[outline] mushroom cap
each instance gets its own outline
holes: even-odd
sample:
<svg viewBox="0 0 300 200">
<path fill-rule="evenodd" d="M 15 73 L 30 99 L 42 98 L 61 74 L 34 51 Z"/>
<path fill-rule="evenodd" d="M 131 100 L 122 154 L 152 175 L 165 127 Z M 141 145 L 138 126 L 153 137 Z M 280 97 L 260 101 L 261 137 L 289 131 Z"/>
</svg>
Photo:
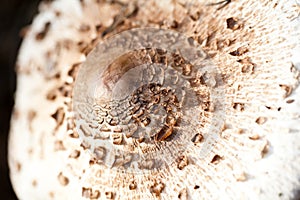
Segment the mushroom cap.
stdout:
<svg viewBox="0 0 300 200">
<path fill-rule="evenodd" d="M 88 0 L 82 1 L 58 1 L 40 3 L 39 12 L 25 36 L 17 61 L 17 88 L 14 112 L 12 117 L 9 144 L 9 157 L 10 175 L 14 189 L 19 199 L 207 199 L 292 199 L 299 192 L 300 158 L 300 91 L 299 87 L 300 77 L 300 39 L 299 2 L 293 0 L 289 1 L 232 1 L 227 4 L 215 4 L 216 1 L 177 1 L 165 0 L 105 2 Z M 161 158 L 167 160 L 167 164 L 162 167 L 130 171 L 100 163 L 93 152 L 86 144 L 78 128 L 77 111 L 73 106 L 74 100 L 79 94 L 73 91 L 78 77 L 84 77 L 83 71 L 104 41 L 109 41 L 123 31 L 138 28 L 145 30 L 146 27 L 176 31 L 184 35 L 188 40 L 193 39 L 205 54 L 206 58 L 221 79 L 215 87 L 207 86 L 211 93 L 221 90 L 215 95 L 209 95 L 208 100 L 214 104 L 208 108 L 199 107 L 194 119 L 201 116 L 205 119 L 203 124 L 184 139 L 174 137 L 169 140 L 184 146 L 184 150 L 173 153 L 164 149 L 160 152 L 154 152 L 154 158 Z M 171 141 L 163 141 L 158 144 L 168 145 Z M 209 75 L 206 80 L 214 82 Z M 222 109 L 218 109 L 219 101 Z"/>
</svg>

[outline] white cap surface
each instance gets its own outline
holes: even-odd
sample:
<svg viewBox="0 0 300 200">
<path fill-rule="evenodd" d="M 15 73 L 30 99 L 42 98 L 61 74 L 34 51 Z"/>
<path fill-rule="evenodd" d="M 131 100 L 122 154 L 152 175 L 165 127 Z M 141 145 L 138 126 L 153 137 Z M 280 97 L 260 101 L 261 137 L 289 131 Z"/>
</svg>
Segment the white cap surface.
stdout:
<svg viewBox="0 0 300 200">
<path fill-rule="evenodd" d="M 87 0 L 83 1 L 69 0 L 58 0 L 51 2 L 47 1 L 40 4 L 40 13 L 36 16 L 25 37 L 21 47 L 17 63 L 17 88 L 14 112 L 11 121 L 9 144 L 9 157 L 10 175 L 14 189 L 19 199 L 185 199 L 293 199 L 300 189 L 300 63 L 300 5 L 296 0 L 282 1 L 232 1 L 228 4 L 211 5 L 217 1 L 153 0 L 131 2 L 123 1 L 117 2 Z M 217 132 L 218 138 L 212 142 L 199 134 L 187 142 L 191 147 L 184 155 L 180 155 L 170 166 L 142 174 L 121 172 L 95 162 L 92 155 L 81 141 L 77 132 L 72 105 L 74 85 L 78 70 L 86 59 L 86 55 L 96 46 L 98 42 L 119 32 L 139 27 L 150 27 L 176 30 L 197 41 L 222 76 L 224 97 L 222 100 L 224 111 L 223 119 L 216 119 L 223 123 L 222 129 Z M 209 120 L 215 111 L 210 109 L 202 112 Z M 213 147 L 205 154 L 200 154 L 206 146 Z M 167 153 L 155 155 L 163 158 Z"/>
</svg>

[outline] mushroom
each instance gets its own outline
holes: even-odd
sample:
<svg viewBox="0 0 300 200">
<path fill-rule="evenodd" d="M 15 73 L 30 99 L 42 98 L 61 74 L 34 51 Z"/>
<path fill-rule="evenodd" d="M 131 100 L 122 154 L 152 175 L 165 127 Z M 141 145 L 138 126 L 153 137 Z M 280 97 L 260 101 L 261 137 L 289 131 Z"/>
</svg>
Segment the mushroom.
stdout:
<svg viewBox="0 0 300 200">
<path fill-rule="evenodd" d="M 9 141 L 9 162 L 11 182 L 19 199 L 292 199 L 299 198 L 300 100 L 300 54 L 299 4 L 296 0 L 284 1 L 190 1 L 186 0 L 112 1 L 57 1 L 40 2 L 39 12 L 25 36 L 17 61 L 17 88 L 15 105 L 12 117 Z"/>
</svg>

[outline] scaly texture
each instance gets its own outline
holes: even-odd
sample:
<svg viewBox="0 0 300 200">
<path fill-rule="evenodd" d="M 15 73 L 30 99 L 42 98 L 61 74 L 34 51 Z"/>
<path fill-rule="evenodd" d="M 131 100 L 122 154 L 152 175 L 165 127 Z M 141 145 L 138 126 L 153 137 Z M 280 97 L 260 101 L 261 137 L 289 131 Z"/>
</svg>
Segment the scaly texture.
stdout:
<svg viewBox="0 0 300 200">
<path fill-rule="evenodd" d="M 127 1 L 113 2 L 80 0 L 41 2 L 40 10 L 24 39 L 17 62 L 18 81 L 14 113 L 12 118 L 9 145 L 9 162 L 13 186 L 20 199 L 189 199 L 291 199 L 299 189 L 300 137 L 300 128 L 299 53 L 300 30 L 299 23 L 299 6 L 296 1 L 265 1 L 231 1 L 228 5 L 222 4 L 214 5 L 215 1 L 160 1 Z M 216 67 L 222 78 L 224 96 L 222 100 L 223 116 L 216 121 L 223 123 L 222 129 L 216 131 L 218 140 L 209 140 L 206 135 L 200 133 L 207 131 L 205 125 L 197 130 L 189 141 L 185 140 L 187 147 L 184 154 L 172 158 L 173 162 L 167 162 L 169 166 L 137 174 L 127 171 L 120 171 L 98 163 L 79 137 L 76 127 L 74 111 L 72 107 L 74 82 L 77 77 L 78 69 L 82 67 L 87 55 L 100 41 L 122 31 L 142 27 L 162 28 L 175 30 L 195 40 Z M 209 120 L 214 110 L 203 111 L 203 117 Z M 205 147 L 214 147 L 204 154 L 199 155 Z M 96 155 L 101 156 L 103 152 L 98 151 Z M 164 152 L 156 157 L 168 155 Z"/>
</svg>

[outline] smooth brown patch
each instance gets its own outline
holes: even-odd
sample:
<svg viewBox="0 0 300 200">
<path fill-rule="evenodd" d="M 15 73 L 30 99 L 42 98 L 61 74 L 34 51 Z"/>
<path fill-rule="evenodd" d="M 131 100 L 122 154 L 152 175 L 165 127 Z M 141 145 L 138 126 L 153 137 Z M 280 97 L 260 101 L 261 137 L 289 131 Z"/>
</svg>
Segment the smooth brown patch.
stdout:
<svg viewBox="0 0 300 200">
<path fill-rule="evenodd" d="M 49 192 L 49 196 L 52 200 L 55 196 L 55 193 L 52 191 Z"/>
<path fill-rule="evenodd" d="M 150 187 L 150 192 L 154 194 L 155 194 L 158 198 L 165 187 L 165 184 L 164 184 L 160 182 L 156 182 L 151 186 Z"/>
<path fill-rule="evenodd" d="M 68 76 L 73 77 L 71 78 L 75 79 L 78 72 L 79 66 L 83 63 L 77 63 L 73 64 L 68 72 Z"/>
<path fill-rule="evenodd" d="M 82 197 L 89 198 L 90 198 L 92 191 L 92 190 L 93 189 L 89 188 L 82 187 Z"/>
<path fill-rule="evenodd" d="M 70 39 L 65 39 L 60 42 L 62 48 L 63 48 L 67 50 L 71 50 L 71 49 L 73 46 L 74 42 Z"/>
<path fill-rule="evenodd" d="M 203 136 L 202 134 L 198 133 L 196 134 L 195 134 L 191 141 L 195 144 L 202 142 L 204 137 Z"/>
<path fill-rule="evenodd" d="M 57 97 L 57 90 L 55 89 L 51 89 L 53 90 L 50 90 L 46 96 L 46 99 L 50 101 L 54 101 Z"/>
<path fill-rule="evenodd" d="M 32 182 L 32 186 L 35 187 L 37 186 L 37 180 L 35 178 Z"/>
<path fill-rule="evenodd" d="M 60 126 L 61 126 L 64 120 L 65 114 L 64 109 L 63 107 L 59 107 L 54 114 L 51 115 L 52 118 L 54 118 L 57 124 L 55 129 L 57 130 L 59 127 Z"/>
<path fill-rule="evenodd" d="M 189 14 L 191 15 L 189 15 L 192 20 L 195 21 L 199 20 L 199 19 L 201 15 L 202 14 L 198 11 L 194 12 Z M 194 10 L 193 8 L 192 10 Z"/>
<path fill-rule="evenodd" d="M 72 87 L 69 83 L 65 82 L 66 83 L 62 83 L 64 84 L 58 88 L 59 93 L 63 96 L 66 97 L 72 97 Z"/>
<path fill-rule="evenodd" d="M 91 27 L 87 24 L 81 24 L 79 28 L 79 32 L 87 32 L 91 30 Z"/>
<path fill-rule="evenodd" d="M 236 61 L 242 64 L 241 72 L 244 73 L 252 73 L 250 74 L 254 73 L 254 71 L 256 66 L 257 65 L 252 62 L 250 57 L 246 57 L 238 60 Z"/>
<path fill-rule="evenodd" d="M 73 132 L 69 134 L 70 137 L 75 139 L 79 138 L 79 134 L 77 132 L 71 131 Z"/>
<path fill-rule="evenodd" d="M 237 103 L 233 103 L 233 108 L 238 111 L 244 111 L 245 107 L 245 104 L 243 103 L 235 102 Z"/>
<path fill-rule="evenodd" d="M 101 32 L 102 32 L 102 28 L 103 28 L 102 24 L 99 24 L 95 26 L 95 28 L 98 33 Z"/>
<path fill-rule="evenodd" d="M 180 200 L 185 200 L 190 199 L 188 197 L 188 193 L 186 188 L 183 189 L 179 192 L 178 197 Z"/>
<path fill-rule="evenodd" d="M 35 39 L 39 41 L 43 40 L 46 36 L 50 28 L 51 22 L 46 22 L 44 25 L 43 30 L 40 32 L 36 34 Z"/>
<path fill-rule="evenodd" d="M 114 199 L 114 195 L 115 196 L 113 192 L 109 191 L 106 191 L 105 194 L 106 198 L 109 199 Z"/>
<path fill-rule="evenodd" d="M 75 127 L 75 123 L 73 118 L 71 117 L 69 117 L 66 119 L 67 123 L 67 132 L 71 138 L 79 138 L 79 136 Z"/>
<path fill-rule="evenodd" d="M 99 190 L 95 190 L 91 192 L 93 193 L 90 195 L 90 199 L 98 199 L 100 196 L 100 191 Z"/>
<path fill-rule="evenodd" d="M 260 125 L 264 124 L 267 120 L 267 118 L 265 117 L 258 117 L 255 121 L 256 123 Z"/>
<path fill-rule="evenodd" d="M 244 65 L 243 67 L 242 65 L 241 72 L 244 73 L 251 73 L 251 75 L 254 71 L 254 66 L 252 65 Z"/>
<path fill-rule="evenodd" d="M 260 137 L 258 134 L 254 134 L 250 136 L 249 135 L 249 139 L 253 140 L 257 140 L 261 138 Z"/>
<path fill-rule="evenodd" d="M 123 140 L 123 134 L 121 133 L 114 133 L 111 135 L 113 142 L 113 144 L 117 145 L 121 145 L 121 144 Z"/>
<path fill-rule="evenodd" d="M 16 162 L 16 171 L 19 172 L 20 172 L 22 168 L 22 164 L 20 162 Z"/>
<path fill-rule="evenodd" d="M 173 126 L 170 126 L 170 127 L 166 125 L 164 125 L 161 129 L 155 136 L 155 140 L 158 141 L 163 141 L 167 139 L 173 132 Z"/>
<path fill-rule="evenodd" d="M 228 39 L 228 38 L 226 39 L 217 39 L 216 46 L 216 50 L 222 50 L 223 48 L 228 47 L 235 42 L 233 41 L 235 40 Z M 210 55 L 211 57 L 211 54 Z"/>
<path fill-rule="evenodd" d="M 80 151 L 78 150 L 73 150 L 71 154 L 70 153 L 69 158 L 71 158 L 75 159 L 79 157 L 80 155 Z"/>
<path fill-rule="evenodd" d="M 69 179 L 65 176 L 61 173 L 63 172 L 60 172 L 58 176 L 58 180 L 61 185 L 64 186 L 68 185 L 69 183 Z"/>
<path fill-rule="evenodd" d="M 90 149 L 91 145 L 89 144 L 87 143 L 89 142 L 84 141 L 79 145 L 85 150 Z"/>
<path fill-rule="evenodd" d="M 216 164 L 218 164 L 223 158 L 220 156 L 216 154 L 213 158 L 212 157 L 211 163 Z"/>
<path fill-rule="evenodd" d="M 32 155 L 33 151 L 33 148 L 29 148 L 27 152 L 28 152 L 29 155 Z"/>
<path fill-rule="evenodd" d="M 238 134 L 242 134 L 246 131 L 245 130 L 241 128 L 237 128 L 239 129 L 236 129 L 236 133 Z"/>
<path fill-rule="evenodd" d="M 294 102 L 296 100 L 292 99 L 290 99 L 285 102 L 289 104 L 290 104 Z"/>
<path fill-rule="evenodd" d="M 289 97 L 292 92 L 292 87 L 284 84 L 279 84 L 280 87 L 285 91 L 284 98 L 288 97 L 288 95 Z"/>
<path fill-rule="evenodd" d="M 36 116 L 37 112 L 36 114 L 36 111 L 32 110 L 29 110 L 28 113 L 28 120 L 29 122 L 33 121 L 33 120 Z"/>
<path fill-rule="evenodd" d="M 184 169 L 189 163 L 188 161 L 188 157 L 186 155 L 182 155 L 178 157 L 176 161 L 177 163 L 177 168 L 180 170 Z"/>
<path fill-rule="evenodd" d="M 235 175 L 236 180 L 240 182 L 243 181 L 247 180 L 247 174 L 244 172 L 240 173 Z"/>
<path fill-rule="evenodd" d="M 179 27 L 179 23 L 175 20 L 173 20 L 170 26 L 170 28 L 175 29 L 177 29 Z"/>
<path fill-rule="evenodd" d="M 269 151 L 270 145 L 268 141 L 267 141 L 265 145 L 263 147 L 261 153 L 262 159 Z"/>
<path fill-rule="evenodd" d="M 135 190 L 137 187 L 137 183 L 133 180 L 132 180 L 129 185 L 129 189 L 131 190 Z"/>
<path fill-rule="evenodd" d="M 236 30 L 240 28 L 242 26 L 240 25 L 242 24 L 238 23 L 238 19 L 233 17 L 226 19 L 227 28 L 232 30 Z"/>
<path fill-rule="evenodd" d="M 59 140 L 58 140 L 56 141 L 55 141 L 54 145 L 54 149 L 55 151 L 59 151 L 66 150 L 66 148 L 64 146 L 63 141 Z"/>
<path fill-rule="evenodd" d="M 33 110 L 29 110 L 28 113 L 27 117 L 28 119 L 29 129 L 32 134 L 33 132 L 33 130 L 32 123 L 35 118 L 37 114 L 37 112 Z"/>
<path fill-rule="evenodd" d="M 56 17 L 59 17 L 63 14 L 59 11 L 57 10 L 54 12 Z"/>
<path fill-rule="evenodd" d="M 246 47 L 239 47 L 238 49 L 229 53 L 230 55 L 235 56 L 240 56 L 248 52 L 250 50 Z"/>
</svg>

